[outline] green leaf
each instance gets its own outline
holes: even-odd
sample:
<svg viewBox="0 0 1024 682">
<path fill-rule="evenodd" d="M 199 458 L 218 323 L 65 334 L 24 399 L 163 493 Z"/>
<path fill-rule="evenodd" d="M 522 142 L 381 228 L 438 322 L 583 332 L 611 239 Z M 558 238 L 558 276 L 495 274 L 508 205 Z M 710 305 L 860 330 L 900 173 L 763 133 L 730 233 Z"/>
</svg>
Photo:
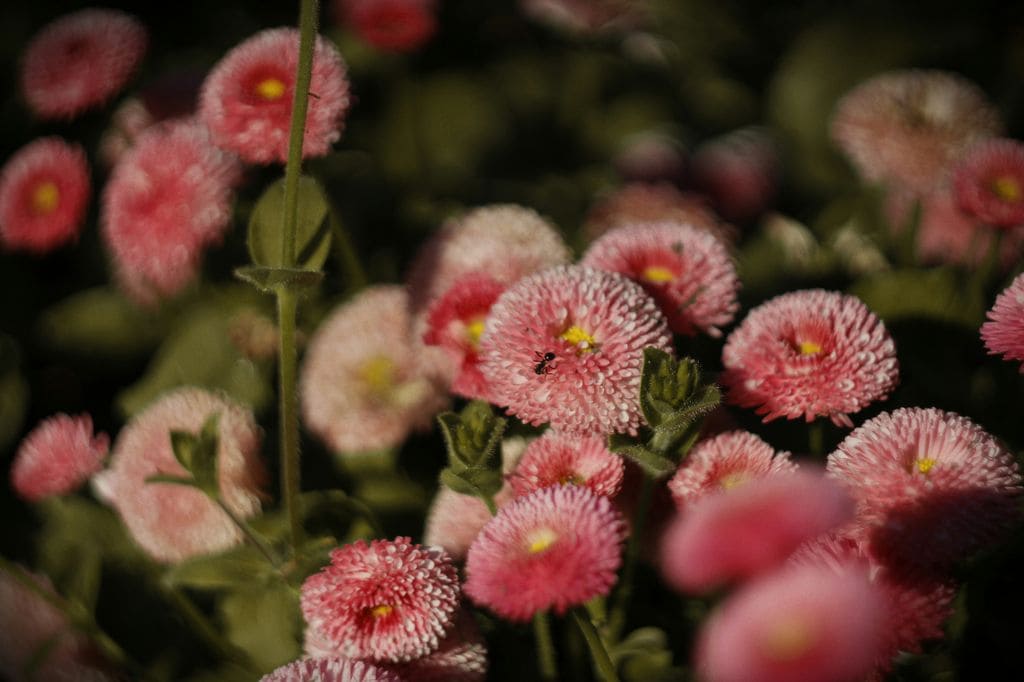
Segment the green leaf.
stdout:
<svg viewBox="0 0 1024 682">
<path fill-rule="evenodd" d="M 379 512 L 424 511 L 428 502 L 428 494 L 422 485 L 412 480 L 396 476 L 364 478 L 360 480 L 355 490 L 355 495 L 371 507 Z"/>
<path fill-rule="evenodd" d="M 284 177 L 268 187 L 255 205 L 249 219 L 248 244 L 250 255 L 254 264 L 272 269 L 293 268 L 299 271 L 319 271 L 329 255 L 331 237 L 328 201 L 323 191 L 315 180 L 308 176 L 301 176 L 298 185 L 298 218 L 296 230 L 296 259 L 294 263 L 285 262 L 282 258 L 281 249 L 284 211 L 285 186 Z"/>
<path fill-rule="evenodd" d="M 217 590 L 233 588 L 254 583 L 263 584 L 275 575 L 274 570 L 260 552 L 249 543 L 218 554 L 197 556 L 173 565 L 164 573 L 163 579 L 168 585 L 186 587 L 201 590 Z"/>
<path fill-rule="evenodd" d="M 507 419 L 495 416 L 490 405 L 483 401 L 472 401 L 458 414 L 451 412 L 443 413 L 437 417 L 447 448 L 450 467 L 457 471 L 472 466 L 500 469 L 501 463 L 498 455 L 501 438 L 507 426 Z"/>
<path fill-rule="evenodd" d="M 313 289 L 319 285 L 324 276 L 321 271 L 258 266 L 244 266 L 235 269 L 234 273 L 238 278 L 251 284 L 263 293 L 273 293 L 280 289 L 287 288 L 301 293 Z"/>
<path fill-rule="evenodd" d="M 715 408 L 720 401 L 720 392 L 716 386 L 704 383 L 698 362 L 687 357 L 677 360 L 659 349 L 649 347 L 644 349 L 644 358 L 640 398 L 641 408 L 648 423 L 655 430 L 662 426 L 676 433 Z"/>
<path fill-rule="evenodd" d="M 955 268 L 940 267 L 931 269 L 910 269 L 881 272 L 861 279 L 850 288 L 850 293 L 858 297 L 885 322 L 909 318 L 928 319 L 959 324 L 975 329 L 982 323 L 987 306 L 982 289 L 970 282 L 965 283 L 960 274 Z"/>
<path fill-rule="evenodd" d="M 444 468 L 440 474 L 440 482 L 456 492 L 484 499 L 490 498 L 500 490 L 502 485 L 502 477 L 500 473 L 484 469 L 469 469 L 457 472 L 450 468 Z"/>
<path fill-rule="evenodd" d="M 188 432 L 173 430 L 169 434 L 172 451 L 176 459 L 187 472 L 192 473 L 193 465 L 195 454 L 199 447 L 199 440 L 196 435 Z"/>
<path fill-rule="evenodd" d="M 653 627 L 643 627 L 632 632 L 610 650 L 609 654 L 615 664 L 621 671 L 623 680 L 628 681 L 645 682 L 664 679 L 678 679 L 671 676 L 673 655 L 666 634 L 661 629 Z"/>
<path fill-rule="evenodd" d="M 106 287 L 98 287 L 78 292 L 46 309 L 40 316 L 36 330 L 39 337 L 51 348 L 65 353 L 118 358 L 147 352 L 159 342 L 163 329 L 158 320 L 130 302 L 116 290 Z"/>
<path fill-rule="evenodd" d="M 267 672 L 301 656 L 300 644 L 303 622 L 300 611 L 298 593 L 284 584 L 272 584 L 253 589 L 242 589 L 226 595 L 217 605 L 226 629 L 228 640 L 249 654 L 255 664 L 262 670 Z"/>
<path fill-rule="evenodd" d="M 643 446 L 624 441 L 617 438 L 611 437 L 608 444 L 611 451 L 629 458 L 642 467 L 647 474 L 653 478 L 658 478 L 673 473 L 677 468 L 677 464 L 672 460 L 662 456 Z"/>
</svg>

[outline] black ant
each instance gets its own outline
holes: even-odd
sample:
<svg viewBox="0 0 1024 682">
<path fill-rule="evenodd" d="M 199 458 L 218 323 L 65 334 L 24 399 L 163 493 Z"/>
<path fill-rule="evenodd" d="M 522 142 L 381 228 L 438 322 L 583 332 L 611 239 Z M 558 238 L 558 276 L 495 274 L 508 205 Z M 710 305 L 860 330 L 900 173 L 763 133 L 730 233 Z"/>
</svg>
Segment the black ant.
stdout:
<svg viewBox="0 0 1024 682">
<path fill-rule="evenodd" d="M 545 375 L 558 367 L 554 364 L 550 364 L 556 357 L 555 353 L 550 351 L 543 353 L 539 351 L 535 351 L 535 355 L 538 360 L 534 370 L 537 375 Z"/>
</svg>

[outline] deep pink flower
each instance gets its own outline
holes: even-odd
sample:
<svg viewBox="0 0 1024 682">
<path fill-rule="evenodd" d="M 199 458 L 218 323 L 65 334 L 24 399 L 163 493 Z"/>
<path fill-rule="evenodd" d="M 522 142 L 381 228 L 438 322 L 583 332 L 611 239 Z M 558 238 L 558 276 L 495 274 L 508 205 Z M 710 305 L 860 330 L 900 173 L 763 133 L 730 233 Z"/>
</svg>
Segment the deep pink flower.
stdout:
<svg viewBox="0 0 1024 682">
<path fill-rule="evenodd" d="M 335 11 L 344 23 L 350 25 L 363 40 L 381 50 L 399 52 L 412 52 L 426 44 L 437 31 L 436 0 L 335 0 Z"/>
<path fill-rule="evenodd" d="M 200 94 L 199 117 L 209 129 L 215 144 L 234 152 L 249 163 L 264 164 L 287 161 L 291 113 L 299 45 L 299 31 L 293 28 L 282 27 L 259 32 L 228 52 L 208 75 Z M 333 44 L 318 35 L 314 47 L 313 64 L 302 154 L 306 158 L 325 155 L 340 137 L 345 115 L 350 104 L 349 85 L 344 62 Z"/>
<path fill-rule="evenodd" d="M 998 295 L 994 304 L 987 314 L 988 320 L 981 326 L 981 336 L 990 354 L 1002 354 L 1006 360 L 1024 360 L 1024 274 L 1017 276 L 1009 286 Z M 1024 364 L 1020 369 L 1024 373 Z"/>
<path fill-rule="evenodd" d="M 870 673 L 877 659 L 885 617 L 884 593 L 870 583 L 862 566 L 853 565 L 839 571 L 827 566 L 801 566 L 773 573 L 748 585 L 727 600 L 705 623 L 697 644 L 696 667 L 701 678 L 710 682 L 811 682 L 858 680 Z"/>
<path fill-rule="evenodd" d="M 587 487 L 599 496 L 614 497 L 621 487 L 624 474 L 624 466 L 622 458 L 607 449 L 604 438 L 591 436 L 572 436 L 549 430 L 529 444 L 516 468 L 508 477 L 517 498 L 537 490 L 554 485 L 569 484 Z"/>
<path fill-rule="evenodd" d="M 431 419 L 447 402 L 439 369 L 445 361 L 440 351 L 413 343 L 407 293 L 402 287 L 381 285 L 368 288 L 330 313 L 311 339 L 301 368 L 300 385 L 302 415 L 307 427 L 340 454 L 384 449 L 398 444 L 414 429 L 429 425 Z"/>
<path fill-rule="evenodd" d="M 662 543 L 662 569 L 668 583 L 680 590 L 692 592 L 705 590 L 736 579 L 747 579 L 777 567 L 800 545 L 853 518 L 853 503 L 840 486 L 820 475 L 799 471 L 760 478 L 745 485 L 705 496 L 687 506 L 667 532 Z"/>
<path fill-rule="evenodd" d="M 781 417 L 792 419 L 803 417 L 809 422 L 820 416 L 827 416 L 838 426 L 853 426 L 848 414 L 858 411 L 873 401 L 885 398 L 898 382 L 898 367 L 894 343 L 881 321 L 856 297 L 822 290 L 804 290 L 778 296 L 752 310 L 738 328 L 731 333 L 723 349 L 724 371 L 719 380 L 728 390 L 728 401 L 744 407 L 752 407 L 768 421 Z"/>
<path fill-rule="evenodd" d="M 641 422 L 639 387 L 643 348 L 652 346 L 671 352 L 671 337 L 666 321 L 655 302 L 638 285 L 620 275 L 584 267 L 570 266 L 552 268 L 517 282 L 500 297 L 492 309 L 479 345 L 483 372 L 491 382 L 491 399 L 525 422 L 536 425 L 548 422 L 557 429 L 573 434 L 590 435 L 623 432 L 635 433 Z"/>
<path fill-rule="evenodd" d="M 84 111 L 102 105 L 123 88 L 137 68 L 147 48 L 148 38 L 145 27 L 131 15 L 115 10 L 91 8 L 78 11 L 59 18 L 44 27 L 32 38 L 23 55 L 20 77 L 21 90 L 29 106 L 38 117 L 48 119 L 69 119 Z"/>
<path fill-rule="evenodd" d="M 602 198 L 594 204 L 587 216 L 583 229 L 589 239 L 594 240 L 614 228 L 636 223 L 659 222 L 682 222 L 713 233 L 726 244 L 734 242 L 737 236 L 735 228 L 721 222 L 707 204 L 706 199 L 694 194 L 684 194 L 671 184 L 665 183 L 650 184 L 637 182 L 628 184 Z"/>
<path fill-rule="evenodd" d="M 297 660 L 280 667 L 261 678 L 261 682 L 310 682 L 314 680 L 321 682 L 401 682 L 402 678 L 396 672 L 362 661 L 356 661 L 338 657 L 325 657 L 323 658 L 308 658 Z"/>
<path fill-rule="evenodd" d="M 537 612 L 551 609 L 560 614 L 597 596 L 607 594 L 616 580 L 616 572 L 620 564 L 621 546 L 626 534 L 624 521 L 608 500 L 581 486 L 554 486 L 537 491 L 509 503 L 485 526 L 469 550 L 466 566 L 465 592 L 477 603 L 510 620 L 527 621 Z"/>
<path fill-rule="evenodd" d="M 406 536 L 393 540 L 373 540 L 369 545 L 361 540 L 331 551 L 331 564 L 306 579 L 301 588 L 301 607 L 309 628 L 317 633 L 342 656 L 379 662 L 402 662 L 425 656 L 437 650 L 453 622 L 459 603 L 458 575 L 450 557 L 443 550 L 413 544 Z"/>
<path fill-rule="evenodd" d="M 195 278 L 204 248 L 220 242 L 230 223 L 234 184 L 240 175 L 236 158 L 212 145 L 205 129 L 195 122 L 180 120 L 153 126 L 140 135 L 135 146 L 122 157 L 114 169 L 103 194 L 102 233 L 113 262 L 114 274 L 122 289 L 135 301 L 144 305 L 152 305 L 179 292 Z"/>
<path fill-rule="evenodd" d="M 763 128 L 749 127 L 737 130 L 704 143 L 695 151 L 691 164 L 691 174 L 695 185 L 712 199 L 717 211 L 729 221 L 747 221 L 757 217 L 767 209 L 774 197 L 777 188 L 780 169 L 778 148 L 774 140 Z"/>
<path fill-rule="evenodd" d="M 703 332 L 715 337 L 722 335 L 718 327 L 729 324 L 739 307 L 735 297 L 740 284 L 726 246 L 709 231 L 682 222 L 659 222 L 655 223 L 636 223 L 608 232 L 591 245 L 581 260 L 581 265 L 619 273 L 637 282 L 657 301 L 668 320 L 671 330 L 679 334 L 692 335 Z"/>
<path fill-rule="evenodd" d="M 983 429 L 964 417 L 936 409 L 902 408 L 867 421 L 848 436 L 829 457 L 827 471 L 848 489 L 858 504 L 857 533 L 869 541 L 872 553 L 886 562 L 942 569 L 997 539 L 1019 516 L 1019 501 L 1023 479 L 1013 456 Z"/>
<path fill-rule="evenodd" d="M 987 225 L 1006 228 L 1024 224 L 1024 144 L 1016 140 L 1000 138 L 979 142 L 968 149 L 953 170 L 953 182 L 958 203 L 961 208 Z"/>
<path fill-rule="evenodd" d="M 0 242 L 8 249 L 18 249 L 38 253 L 45 253 L 77 238 L 84 216 L 90 193 L 89 168 L 81 146 L 72 145 L 57 137 L 48 137 L 35 140 L 12 155 L 0 170 Z"/>
<path fill-rule="evenodd" d="M 708 494 L 737 487 L 754 479 L 769 475 L 791 472 L 797 469 L 788 452 L 778 452 L 756 435 L 746 431 L 729 431 L 698 443 L 668 482 L 668 487 L 679 511 Z"/>
<path fill-rule="evenodd" d="M 94 477 L 94 489 L 101 498 L 117 510 L 131 535 L 144 550 L 159 562 L 177 562 L 193 556 L 225 549 L 241 542 L 243 537 L 237 526 L 219 506 L 197 489 L 174 484 L 145 482 L 150 477 L 158 474 L 181 476 L 187 474 L 172 452 L 170 431 L 198 433 L 210 416 L 219 414 L 218 478 L 222 500 L 238 517 L 249 518 L 260 511 L 261 488 L 267 475 L 259 452 L 262 434 L 250 410 L 224 397 L 199 388 L 185 387 L 166 393 L 132 418 L 117 437 L 108 469 Z"/>
<path fill-rule="evenodd" d="M 92 420 L 88 414 L 72 417 L 65 414 L 59 414 L 42 421 L 28 434 L 19 447 L 11 467 L 11 482 L 14 489 L 21 497 L 29 501 L 37 501 L 46 497 L 71 493 L 101 469 L 109 447 L 109 437 L 102 433 L 94 436 Z"/>
</svg>

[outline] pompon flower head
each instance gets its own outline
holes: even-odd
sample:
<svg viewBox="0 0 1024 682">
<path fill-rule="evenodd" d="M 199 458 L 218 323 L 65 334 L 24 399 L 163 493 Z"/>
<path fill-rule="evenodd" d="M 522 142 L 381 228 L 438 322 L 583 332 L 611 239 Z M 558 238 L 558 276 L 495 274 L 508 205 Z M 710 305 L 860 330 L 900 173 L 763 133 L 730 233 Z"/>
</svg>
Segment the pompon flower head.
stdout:
<svg viewBox="0 0 1024 682">
<path fill-rule="evenodd" d="M 752 407 L 768 421 L 781 417 L 792 419 L 803 417 L 809 422 L 819 416 L 828 416 L 836 425 L 852 427 L 848 414 L 856 412 L 872 402 L 886 397 L 898 382 L 898 365 L 893 340 L 881 321 L 856 297 L 822 290 L 804 290 L 781 295 L 755 308 L 729 336 L 723 349 L 724 371 L 719 380 L 728 390 L 728 400 L 743 407 Z"/>
<path fill-rule="evenodd" d="M 626 535 L 625 522 L 606 497 L 596 495 L 586 487 L 566 485 L 546 488 L 517 499 L 505 506 L 483 529 L 469 550 L 466 566 L 465 593 L 475 602 L 510 620 L 527 621 L 537 612 L 551 609 L 560 614 L 597 596 L 606 595 L 614 584 L 621 559 L 621 546 Z"/>
<path fill-rule="evenodd" d="M 45 253 L 77 238 L 84 216 L 90 193 L 89 168 L 81 146 L 69 144 L 57 136 L 38 139 L 19 150 L 5 163 L 0 174 L 0 242 L 6 249 Z"/>
<path fill-rule="evenodd" d="M 459 584 L 457 572 L 449 557 L 443 550 L 413 544 L 406 536 L 393 540 L 374 540 L 368 544 L 361 540 L 331 551 L 331 563 L 305 580 L 301 589 L 301 607 L 309 628 L 342 656 L 379 662 L 404 662 L 425 656 L 437 650 L 453 623 L 459 603 Z"/>
<path fill-rule="evenodd" d="M 247 518 L 259 512 L 261 489 L 267 475 L 259 452 L 262 434 L 251 412 L 223 396 L 199 388 L 185 387 L 166 393 L 134 417 L 117 436 L 108 469 L 94 477 L 94 488 L 98 496 L 117 510 L 131 535 L 144 550 L 159 562 L 176 562 L 194 556 L 225 549 L 242 541 L 241 533 L 225 512 L 201 491 L 181 485 L 145 482 L 150 477 L 158 474 L 181 476 L 187 474 L 172 452 L 170 431 L 198 433 L 210 416 L 218 415 L 218 445 L 217 458 L 220 493 L 225 504 L 238 517 Z"/>
<path fill-rule="evenodd" d="M 763 476 L 792 472 L 797 469 L 788 452 L 778 452 L 756 435 L 746 431 L 729 431 L 698 443 L 668 482 L 668 486 L 677 507 L 681 510 L 708 494 L 731 489 Z"/>
<path fill-rule="evenodd" d="M 871 419 L 852 432 L 828 458 L 827 471 L 850 491 L 858 506 L 856 534 L 868 540 L 872 553 L 885 562 L 943 570 L 1000 537 L 1020 516 L 1019 505 L 1023 479 L 1013 455 L 980 427 L 960 415 L 935 409 L 902 408 Z"/>
<path fill-rule="evenodd" d="M 307 658 L 294 661 L 279 668 L 261 678 L 261 682 L 401 682 L 402 678 L 396 672 L 362 661 L 356 661 L 338 657 L 325 657 L 321 658 Z"/>
<path fill-rule="evenodd" d="M 604 438 L 592 436 L 572 436 L 549 430 L 528 445 L 515 470 L 507 477 L 517 497 L 554 485 L 568 484 L 586 487 L 598 495 L 613 497 L 620 491 L 624 475 L 624 464 L 622 458 L 607 449 Z"/>
<path fill-rule="evenodd" d="M 942 182 L 952 162 L 977 140 L 998 135 L 1003 130 L 999 113 L 977 86 L 960 76 L 942 71 L 904 70 L 883 73 L 860 84 L 844 96 L 837 105 L 831 125 L 831 136 L 850 159 L 860 174 L 869 181 L 884 183 L 919 194 L 929 192 Z"/>
<path fill-rule="evenodd" d="M 221 241 L 231 219 L 231 206 L 240 169 L 236 158 L 213 146 L 206 130 L 193 120 L 177 120 L 153 126 L 142 133 L 134 147 L 124 154 L 113 170 L 104 192 L 101 217 L 103 237 L 112 260 L 115 278 L 128 296 L 141 305 L 151 306 L 178 293 L 195 278 L 204 248 Z"/>
<path fill-rule="evenodd" d="M 577 266 L 555 267 L 523 279 L 504 292 L 492 308 L 480 344 L 483 373 L 490 379 L 492 400 L 523 421 L 535 425 L 547 422 L 568 434 L 589 435 L 623 432 L 635 434 L 642 420 L 639 402 L 639 389 L 643 349 L 650 346 L 671 352 L 671 337 L 667 323 L 656 302 L 635 283 L 618 274 Z"/>
<path fill-rule="evenodd" d="M 85 414 L 74 417 L 64 414 L 58 414 L 42 421 L 28 434 L 19 447 L 11 468 L 12 487 L 24 500 L 35 501 L 51 496 L 63 495 L 74 491 L 94 474 L 101 469 L 109 447 L 109 437 L 104 433 L 93 435 L 93 426 L 91 416 Z"/>
<path fill-rule="evenodd" d="M 414 344 L 405 290 L 397 286 L 380 285 L 366 289 L 351 300 L 335 309 L 322 323 L 310 341 L 303 364 L 300 381 L 302 415 L 307 426 L 336 452 L 343 453 L 377 450 L 397 445 L 415 428 L 428 425 L 431 418 L 447 403 L 438 369 L 438 350 Z"/>
<path fill-rule="evenodd" d="M 721 334 L 719 327 L 729 324 L 739 307 L 736 298 L 739 282 L 729 254 L 723 243 L 708 231 L 680 222 L 635 223 L 609 232 L 591 245 L 581 260 L 581 265 L 619 273 L 639 283 L 659 304 L 673 332 L 693 336 L 701 331 L 717 338 Z"/>
<path fill-rule="evenodd" d="M 811 682 L 861 679 L 872 671 L 878 655 L 885 618 L 885 605 L 882 592 L 870 583 L 863 566 L 852 565 L 839 571 L 827 566 L 799 566 L 776 572 L 747 585 L 727 600 L 706 622 L 698 638 L 695 667 L 701 678 L 710 682 Z"/>
<path fill-rule="evenodd" d="M 953 170 L 953 183 L 958 204 L 964 211 L 990 226 L 1005 228 L 1024 224 L 1024 144 L 1016 140 L 1001 138 L 981 141 L 968 149 Z"/>
<path fill-rule="evenodd" d="M 1005 360 L 1024 361 L 1024 274 L 1017 276 L 1009 286 L 998 295 L 994 304 L 987 314 L 987 320 L 981 327 L 981 337 L 990 354 L 1002 354 Z M 1024 373 L 1024 364 L 1020 369 Z"/>
<path fill-rule="evenodd" d="M 437 31 L 436 0 L 334 0 L 335 13 L 343 23 L 351 26 L 362 39 L 380 50 L 396 52 L 411 52 L 417 50 L 429 41 Z"/>
<path fill-rule="evenodd" d="M 148 36 L 145 27 L 133 16 L 116 10 L 89 8 L 63 16 L 44 27 L 32 38 L 23 55 L 20 76 L 22 94 L 35 116 L 46 119 L 70 119 L 82 112 L 102 105 L 122 89 L 136 70 L 147 48 Z"/>
<path fill-rule="evenodd" d="M 209 129 L 215 144 L 238 154 L 244 161 L 257 164 L 284 163 L 287 159 L 292 103 L 298 59 L 299 33 L 297 29 L 283 27 L 261 31 L 234 48 L 214 66 L 203 85 L 200 97 L 199 118 Z M 322 36 L 317 36 L 314 49 L 309 101 L 302 152 L 304 158 L 324 156 L 341 136 L 344 118 L 350 104 L 349 87 L 345 65 L 336 48 Z"/>
<path fill-rule="evenodd" d="M 594 240 L 614 228 L 637 223 L 660 222 L 682 222 L 713 233 L 726 244 L 734 242 L 737 236 L 735 228 L 721 222 L 708 205 L 706 199 L 694 194 L 685 194 L 669 183 L 650 184 L 637 182 L 628 184 L 602 198 L 594 204 L 587 216 L 583 229 L 589 239 Z"/>
<path fill-rule="evenodd" d="M 689 505 L 668 530 L 662 542 L 662 570 L 669 584 L 682 591 L 694 592 L 705 590 L 736 579 L 747 579 L 777 567 L 804 542 L 809 541 L 851 519 L 853 514 L 853 502 L 840 486 L 820 475 L 799 471 L 764 477 L 739 487 L 708 495 Z"/>
</svg>

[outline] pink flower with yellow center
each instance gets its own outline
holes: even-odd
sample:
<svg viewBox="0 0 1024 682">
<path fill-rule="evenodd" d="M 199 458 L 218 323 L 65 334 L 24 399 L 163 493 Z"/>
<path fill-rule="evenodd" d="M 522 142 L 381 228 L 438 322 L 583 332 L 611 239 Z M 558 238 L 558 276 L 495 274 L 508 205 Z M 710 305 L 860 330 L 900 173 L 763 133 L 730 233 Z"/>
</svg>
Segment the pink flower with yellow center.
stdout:
<svg viewBox="0 0 1024 682">
<path fill-rule="evenodd" d="M 303 658 L 282 666 L 262 677 L 260 682 L 309 682 L 314 680 L 318 682 L 401 682 L 402 678 L 397 673 L 363 661 L 356 661 L 338 657 Z"/>
<path fill-rule="evenodd" d="M 86 414 L 74 417 L 63 414 L 58 414 L 43 421 L 32 430 L 19 446 L 11 468 L 11 482 L 14 489 L 24 500 L 35 501 L 51 496 L 71 493 L 101 469 L 109 447 L 109 437 L 105 434 L 93 435 L 92 418 Z"/>
<path fill-rule="evenodd" d="M 987 314 L 987 321 L 981 326 L 981 336 L 990 354 L 1002 354 L 1006 360 L 1024 360 L 1024 275 L 1018 275 L 1008 287 L 998 295 L 994 304 Z M 1024 364 L 1020 369 L 1024 373 Z"/>
<path fill-rule="evenodd" d="M 549 430 L 529 444 L 515 470 L 507 477 L 517 497 L 554 485 L 570 484 L 587 487 L 596 494 L 612 498 L 621 490 L 624 474 L 624 464 L 622 458 L 607 449 L 604 438 L 589 436 L 572 436 Z"/>
<path fill-rule="evenodd" d="M 980 142 L 968 149 L 953 170 L 953 183 L 958 204 L 964 211 L 990 226 L 1006 228 L 1024 224 L 1024 143 L 1010 139 L 993 139 Z"/>
<path fill-rule="evenodd" d="M 301 588 L 301 607 L 309 628 L 326 645 L 345 658 L 366 659 L 376 662 L 405 662 L 425 656 L 437 650 L 454 621 L 459 604 L 459 584 L 457 571 L 444 550 L 417 545 L 405 536 L 393 540 L 374 540 L 368 544 L 361 540 L 331 551 L 331 564 L 306 579 Z"/>
<path fill-rule="evenodd" d="M 258 164 L 283 163 L 287 158 L 295 79 L 298 61 L 299 33 L 297 29 L 284 27 L 261 31 L 234 48 L 215 65 L 202 87 L 198 114 L 218 146 L 236 153 L 245 161 Z M 336 48 L 323 37 L 317 36 L 314 49 L 309 98 L 302 153 L 304 158 L 324 156 L 341 136 L 344 118 L 350 104 L 349 87 L 345 65 Z"/>
<path fill-rule="evenodd" d="M 412 52 L 426 44 L 437 31 L 436 0 L 334 0 L 335 12 L 343 23 L 351 26 L 362 39 L 380 50 L 398 52 Z"/>
<path fill-rule="evenodd" d="M 685 223 L 662 222 L 632 224 L 609 232 L 592 244 L 581 260 L 581 265 L 619 273 L 639 283 L 658 303 L 668 319 L 670 327 L 675 333 L 691 335 L 703 332 L 715 337 L 722 335 L 718 327 L 729 324 L 739 307 L 736 298 L 739 282 L 729 254 L 722 242 L 709 232 Z"/>
<path fill-rule="evenodd" d="M 881 321 L 857 298 L 839 293 L 820 290 L 804 290 L 778 296 L 752 310 L 741 324 L 729 336 L 723 349 L 724 370 L 719 381 L 728 389 L 727 400 L 743 407 L 752 407 L 768 421 L 781 417 L 789 419 L 805 418 L 809 422 L 819 416 L 828 416 L 836 425 L 853 427 L 848 413 L 856 412 L 872 402 L 886 397 L 898 382 L 898 365 L 893 340 Z"/>
<path fill-rule="evenodd" d="M 116 10 L 89 8 L 60 17 L 44 27 L 32 38 L 22 57 L 20 80 L 22 94 L 34 115 L 46 119 L 70 119 L 82 112 L 102 105 L 123 88 L 136 70 L 147 48 L 148 36 L 145 27 L 133 16 Z"/>
<path fill-rule="evenodd" d="M 475 602 L 510 620 L 527 621 L 538 612 L 551 609 L 560 614 L 595 597 L 607 594 L 615 581 L 621 558 L 621 545 L 626 535 L 625 522 L 606 497 L 596 495 L 586 487 L 566 485 L 546 488 L 517 499 L 505 506 L 483 529 L 471 547 L 467 558 L 465 592 Z"/>
<path fill-rule="evenodd" d="M 7 249 L 46 253 L 77 238 L 84 216 L 90 193 L 89 169 L 84 152 L 79 145 L 72 145 L 57 137 L 48 137 L 35 140 L 12 155 L 0 170 L 0 243 Z"/>
</svg>

